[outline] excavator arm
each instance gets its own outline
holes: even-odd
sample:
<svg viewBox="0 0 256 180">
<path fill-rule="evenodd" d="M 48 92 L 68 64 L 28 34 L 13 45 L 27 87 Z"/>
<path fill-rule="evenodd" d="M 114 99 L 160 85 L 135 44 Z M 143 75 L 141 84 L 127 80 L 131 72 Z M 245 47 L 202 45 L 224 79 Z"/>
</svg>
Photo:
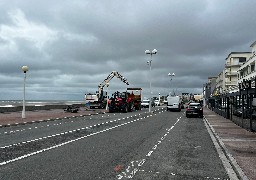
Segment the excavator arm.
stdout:
<svg viewBox="0 0 256 180">
<path fill-rule="evenodd" d="M 108 76 L 103 82 L 99 84 L 98 89 L 99 97 L 100 99 L 103 93 L 103 89 L 105 85 L 106 86 L 110 81 L 113 77 L 116 77 L 126 84 L 129 85 L 129 83 L 126 78 L 123 77 L 125 76 L 123 76 L 116 71 L 112 71 Z"/>
</svg>

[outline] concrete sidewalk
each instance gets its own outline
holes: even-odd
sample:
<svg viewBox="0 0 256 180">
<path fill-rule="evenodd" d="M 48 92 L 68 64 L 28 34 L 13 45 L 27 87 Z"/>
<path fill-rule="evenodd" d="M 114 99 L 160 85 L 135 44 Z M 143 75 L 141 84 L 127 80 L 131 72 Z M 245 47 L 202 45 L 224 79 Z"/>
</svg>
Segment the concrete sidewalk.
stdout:
<svg viewBox="0 0 256 180">
<path fill-rule="evenodd" d="M 105 112 L 107 110 L 103 109 L 89 109 L 85 107 L 80 107 L 78 112 L 76 113 L 65 112 L 64 109 L 58 109 L 42 110 L 30 111 L 26 111 L 26 118 L 22 119 L 21 116 L 21 111 L 15 112 L 10 112 L 0 113 L 0 127 L 3 127 L 16 125 L 29 123 L 34 122 L 38 122 L 52 120 L 58 118 L 70 117 L 77 116 L 84 116 L 96 114 L 101 114 Z"/>
<path fill-rule="evenodd" d="M 243 179 L 247 179 L 247 178 L 252 180 L 256 179 L 256 134 L 248 131 L 235 124 L 234 122 L 219 115 L 207 108 L 205 108 L 204 111 L 205 120 L 210 127 L 217 140 L 231 164 L 240 178 Z"/>
</svg>

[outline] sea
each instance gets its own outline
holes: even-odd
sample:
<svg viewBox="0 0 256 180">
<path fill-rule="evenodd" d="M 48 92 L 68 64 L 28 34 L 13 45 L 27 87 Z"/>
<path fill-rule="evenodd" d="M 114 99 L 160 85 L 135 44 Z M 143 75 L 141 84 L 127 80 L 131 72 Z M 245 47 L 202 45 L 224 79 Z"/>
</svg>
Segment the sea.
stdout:
<svg viewBox="0 0 256 180">
<path fill-rule="evenodd" d="M 66 105 L 79 104 L 83 104 L 86 102 L 82 101 L 78 101 L 66 100 L 26 100 L 25 102 L 26 106 L 36 106 L 53 105 Z M 21 100 L 0 100 L 0 107 L 14 107 L 21 106 L 23 105 L 23 101 Z"/>
</svg>

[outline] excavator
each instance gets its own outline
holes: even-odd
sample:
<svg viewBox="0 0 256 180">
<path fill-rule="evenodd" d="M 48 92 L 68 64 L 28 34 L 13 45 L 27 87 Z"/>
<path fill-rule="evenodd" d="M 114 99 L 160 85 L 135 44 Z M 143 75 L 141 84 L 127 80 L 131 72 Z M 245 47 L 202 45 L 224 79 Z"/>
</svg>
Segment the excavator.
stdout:
<svg viewBox="0 0 256 180">
<path fill-rule="evenodd" d="M 116 71 L 112 71 L 103 82 L 98 85 L 98 91 L 96 91 L 96 94 L 85 94 L 85 103 L 91 108 L 89 109 L 101 108 L 105 108 L 106 106 L 107 94 L 103 92 L 103 88 L 108 85 L 108 84 L 113 77 L 117 77 L 119 79 L 124 83 L 127 85 L 129 85 L 129 83 L 126 78 L 125 78 L 120 74 Z"/>
</svg>

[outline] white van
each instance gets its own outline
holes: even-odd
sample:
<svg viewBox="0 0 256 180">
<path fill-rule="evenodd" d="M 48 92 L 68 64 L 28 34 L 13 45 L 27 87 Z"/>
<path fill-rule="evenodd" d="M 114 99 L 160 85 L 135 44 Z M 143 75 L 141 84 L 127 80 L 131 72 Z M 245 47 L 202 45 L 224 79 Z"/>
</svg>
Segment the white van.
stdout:
<svg viewBox="0 0 256 180">
<path fill-rule="evenodd" d="M 181 98 L 178 96 L 170 96 L 170 94 L 167 98 L 167 111 L 181 111 Z"/>
</svg>

